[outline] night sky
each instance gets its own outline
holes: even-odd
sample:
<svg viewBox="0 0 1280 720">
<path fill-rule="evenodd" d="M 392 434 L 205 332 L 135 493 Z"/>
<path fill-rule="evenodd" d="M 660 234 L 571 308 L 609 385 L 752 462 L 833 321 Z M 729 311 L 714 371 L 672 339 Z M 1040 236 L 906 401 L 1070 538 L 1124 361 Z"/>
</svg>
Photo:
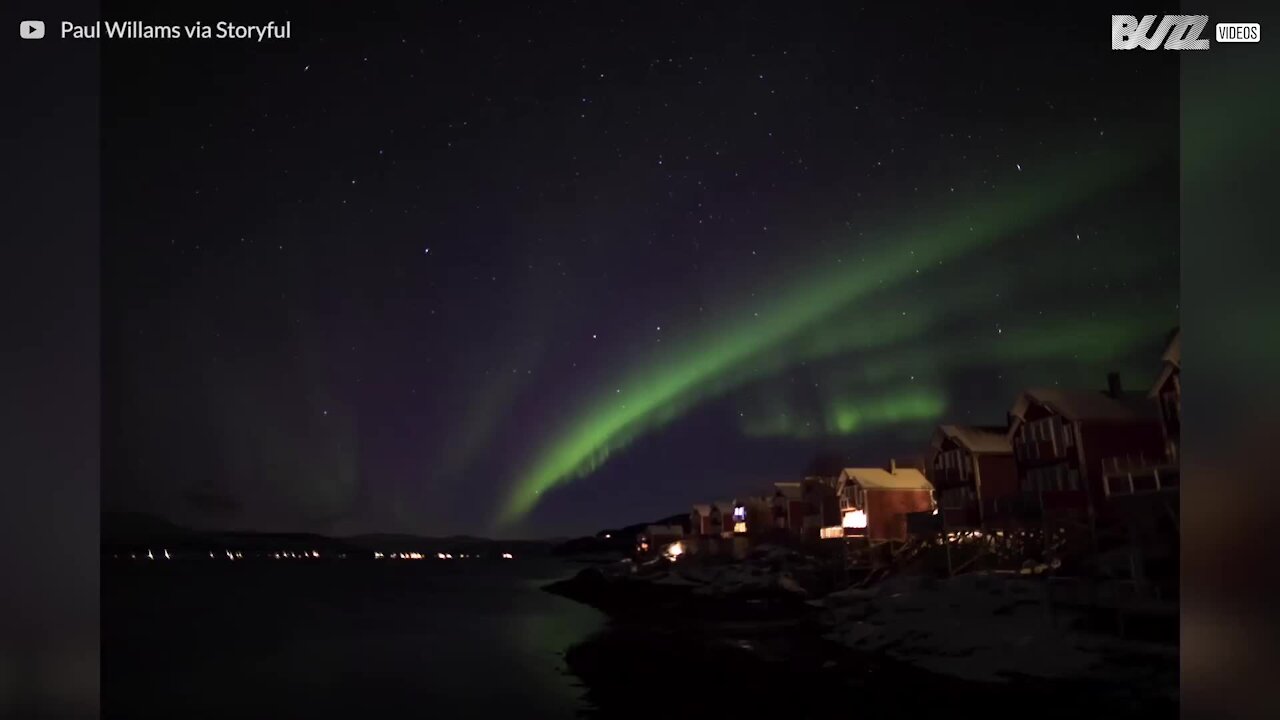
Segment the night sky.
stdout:
<svg viewBox="0 0 1280 720">
<path fill-rule="evenodd" d="M 818 455 L 861 466 L 921 453 L 937 422 L 999 423 L 1021 386 L 1103 387 L 1112 369 L 1138 390 L 1155 378 L 1162 339 L 1179 322 L 1177 53 L 1117 53 L 1109 49 L 1109 6 L 1046 17 L 1025 3 L 970 16 L 957 3 L 910 9 L 779 3 L 410 3 L 397 10 L 287 11 L 264 4 L 178 12 L 108 4 L 103 17 L 171 23 L 187 19 L 294 22 L 290 42 L 103 42 L 104 508 L 148 511 L 197 526 L 348 533 L 375 531 L 550 536 L 648 520 L 803 474 Z"/>
</svg>

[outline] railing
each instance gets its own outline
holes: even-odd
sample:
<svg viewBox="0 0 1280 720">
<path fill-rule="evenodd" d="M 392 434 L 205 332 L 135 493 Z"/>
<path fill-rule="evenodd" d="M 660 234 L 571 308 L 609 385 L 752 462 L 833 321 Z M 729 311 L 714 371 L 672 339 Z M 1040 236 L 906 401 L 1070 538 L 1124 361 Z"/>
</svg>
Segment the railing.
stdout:
<svg viewBox="0 0 1280 720">
<path fill-rule="evenodd" d="M 1032 440 L 1015 442 L 1014 449 L 1018 460 L 1027 463 L 1052 462 L 1065 458 L 1065 452 L 1060 449 L 1055 440 Z"/>
<path fill-rule="evenodd" d="M 1108 498 L 1151 494 L 1166 492 L 1177 492 L 1180 485 L 1180 472 L 1177 467 L 1169 466 L 1144 467 L 1134 471 L 1115 472 L 1104 475 L 1104 489 Z"/>
<path fill-rule="evenodd" d="M 1148 457 L 1142 452 L 1135 455 L 1127 455 L 1105 458 L 1101 462 L 1103 475 L 1118 473 L 1122 473 L 1149 469 L 1155 465 L 1162 464 L 1165 460 Z"/>
</svg>

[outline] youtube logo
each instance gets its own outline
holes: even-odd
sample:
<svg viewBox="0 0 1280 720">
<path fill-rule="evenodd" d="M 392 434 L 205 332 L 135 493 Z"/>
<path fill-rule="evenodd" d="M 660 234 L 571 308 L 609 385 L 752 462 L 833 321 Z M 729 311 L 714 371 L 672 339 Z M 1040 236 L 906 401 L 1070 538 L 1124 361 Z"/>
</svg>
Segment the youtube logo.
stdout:
<svg viewBox="0 0 1280 720">
<path fill-rule="evenodd" d="M 20 37 L 27 40 L 35 40 L 42 39 L 45 35 L 45 22 L 36 20 L 29 20 L 20 22 Z"/>
</svg>

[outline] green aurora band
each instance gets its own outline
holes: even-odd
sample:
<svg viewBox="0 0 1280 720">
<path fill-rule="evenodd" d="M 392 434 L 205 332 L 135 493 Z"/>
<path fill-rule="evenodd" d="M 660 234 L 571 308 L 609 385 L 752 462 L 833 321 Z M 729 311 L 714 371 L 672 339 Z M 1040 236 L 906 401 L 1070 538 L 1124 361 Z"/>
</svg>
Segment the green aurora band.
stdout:
<svg viewBox="0 0 1280 720">
<path fill-rule="evenodd" d="M 542 446 L 509 491 L 497 523 L 512 524 L 528 513 L 549 489 L 596 470 L 609 456 L 641 435 L 665 425 L 703 401 L 794 366 L 852 352 L 871 353 L 919 339 L 950 313 L 975 310 L 991 302 L 990 284 L 1003 282 L 996 272 L 985 282 L 970 282 L 949 297 L 946 312 L 933 311 L 918 295 L 859 305 L 947 264 L 987 248 L 1134 176 L 1147 165 L 1137 153 L 1105 158 L 1105 174 L 1080 159 L 1000 191 L 948 203 L 936 214 L 918 213 L 901 228 L 875 234 L 885 243 L 872 250 L 859 240 L 860 262 L 844 264 L 831 257 L 787 276 L 791 280 L 761 293 L 769 302 L 752 301 L 762 311 L 741 313 L 682 343 L 667 343 L 664 354 L 632 368 L 586 403 Z M 1132 342 L 1133 330 L 1150 317 L 1134 317 L 1115 322 L 1089 321 L 1076 328 L 1049 327 L 988 349 L 968 343 L 944 348 L 971 362 L 1079 351 L 1103 355 Z M 834 400 L 827 410 L 828 427 L 848 434 L 875 424 L 938 418 L 946 409 L 945 397 L 933 386 L 865 397 L 855 404 L 846 399 Z M 747 434 L 772 434 L 767 426 L 755 426 Z M 856 322 L 836 322 L 849 316 L 856 309 Z"/>
</svg>

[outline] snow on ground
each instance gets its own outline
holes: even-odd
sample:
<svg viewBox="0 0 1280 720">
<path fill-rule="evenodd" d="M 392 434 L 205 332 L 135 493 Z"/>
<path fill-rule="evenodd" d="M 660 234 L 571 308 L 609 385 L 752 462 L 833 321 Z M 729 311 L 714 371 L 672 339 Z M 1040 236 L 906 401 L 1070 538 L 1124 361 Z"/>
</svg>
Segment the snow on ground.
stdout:
<svg viewBox="0 0 1280 720">
<path fill-rule="evenodd" d="M 641 579 L 658 584 L 692 586 L 696 595 L 720 597 L 778 589 L 799 595 L 807 594 L 803 584 L 797 580 L 796 574 L 804 574 L 812 569 L 814 561 L 809 557 L 780 547 L 761 546 L 742 560 L 703 561 L 682 559 L 674 563 L 661 559 L 648 564 L 643 570 Z"/>
<path fill-rule="evenodd" d="M 890 656 L 936 672 L 972 680 L 999 682 L 1014 673 L 1047 678 L 1084 676 L 1102 661 L 1102 641 L 1065 630 L 1068 619 L 1059 613 L 1054 623 L 1045 601 L 1045 584 L 1025 579 L 1013 579 L 976 572 L 945 580 L 905 577 L 891 579 L 871 590 L 853 589 L 831 594 L 819 602 L 832 612 L 834 623 L 830 638 L 854 649 L 885 652 Z"/>
</svg>

